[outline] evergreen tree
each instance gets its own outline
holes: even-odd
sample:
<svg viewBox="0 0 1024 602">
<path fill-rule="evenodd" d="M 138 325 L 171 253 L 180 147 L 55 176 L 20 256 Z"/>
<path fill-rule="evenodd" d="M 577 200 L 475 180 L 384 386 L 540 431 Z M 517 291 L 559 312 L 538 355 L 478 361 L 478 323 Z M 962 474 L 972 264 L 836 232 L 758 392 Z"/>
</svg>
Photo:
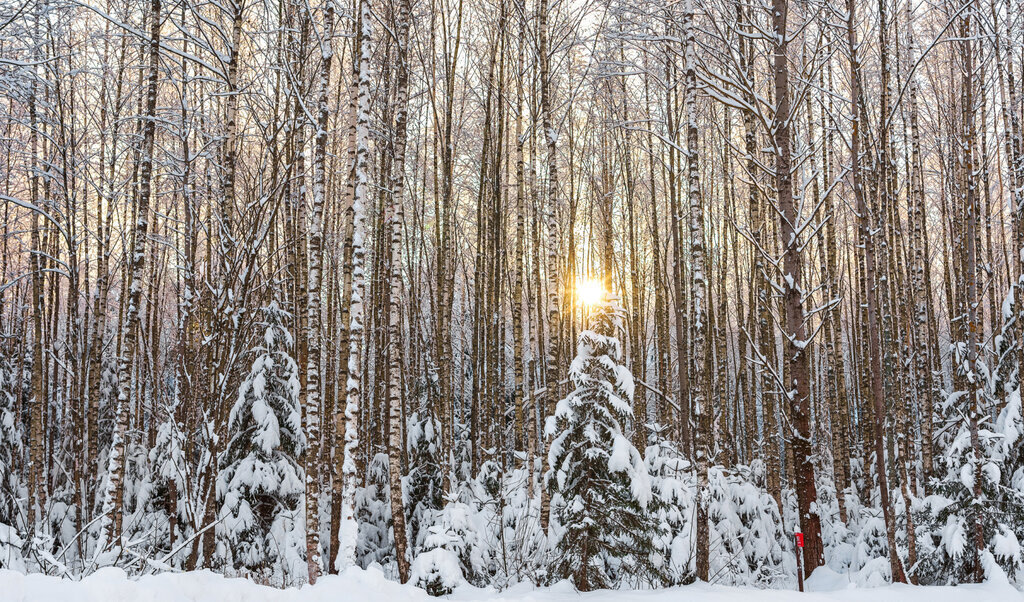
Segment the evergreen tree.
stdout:
<svg viewBox="0 0 1024 602">
<path fill-rule="evenodd" d="M 356 563 L 364 569 L 375 563 L 386 567 L 393 559 L 393 542 L 391 524 L 391 511 L 388 499 L 388 454 L 378 453 L 367 464 L 366 485 L 358 489 L 355 499 L 358 534 L 355 555 Z"/>
<path fill-rule="evenodd" d="M 235 569 L 270 576 L 275 559 L 293 567 L 296 550 L 278 547 L 288 543 L 289 524 L 301 523 L 298 516 L 304 490 L 299 457 L 305 445 L 300 410 L 298 368 L 290 353 L 292 338 L 284 326 L 289 315 L 273 303 L 263 309 L 263 339 L 252 351 L 255 356 L 248 375 L 240 386 L 238 397 L 229 415 L 229 436 L 217 489 L 220 505 L 220 529 L 225 547 L 222 554 Z"/>
<path fill-rule="evenodd" d="M 622 328 L 622 312 L 614 298 L 595 305 L 591 329 L 580 333 L 575 358 L 570 367 L 570 375 L 576 389 L 557 404 L 553 420 L 549 419 L 548 434 L 553 436 L 548 457 L 547 483 L 552 493 L 552 531 L 557 536 L 556 555 L 548 576 L 554 579 L 569 578 L 582 591 L 615 586 L 624 575 L 637 573 L 650 564 L 655 551 L 653 539 L 657 524 L 647 509 L 651 496 L 650 479 L 640 453 L 624 434 L 628 422 L 633 419 L 633 377 L 623 360 L 622 348 L 618 335 Z"/>
<path fill-rule="evenodd" d="M 17 475 L 14 469 L 14 460 L 22 451 L 19 426 L 15 419 L 15 400 L 16 382 L 12 362 L 8 362 L 6 357 L 0 355 L 0 569 L 24 570 L 24 563 L 20 553 L 24 543 L 19 535 L 16 524 L 19 511 L 18 500 L 19 488 Z"/>
<path fill-rule="evenodd" d="M 165 420 L 157 427 L 154 445 L 148 452 L 148 471 L 141 486 L 136 511 L 139 516 L 141 529 L 153 534 L 153 551 L 162 556 L 179 546 L 175 557 L 167 559 L 170 566 L 177 566 L 184 560 L 190 550 L 187 546 L 177 545 L 192 535 L 191 522 L 188 515 L 190 486 L 185 458 L 185 450 L 188 443 L 175 418 L 175 408 L 171 407 Z"/>
<path fill-rule="evenodd" d="M 972 444 L 971 426 L 967 420 L 962 421 L 937 464 L 938 478 L 934 486 L 935 494 L 924 500 L 929 510 L 930 540 L 925 542 L 927 553 L 922 555 L 921 580 L 925 583 L 955 583 L 972 581 L 975 568 L 980 561 L 988 575 L 996 566 L 1010 577 L 1020 573 L 1024 567 L 1024 560 L 1018 535 L 1024 528 L 1024 467 L 1021 463 L 1021 449 L 1024 442 L 1024 424 L 1021 419 L 1019 389 L 1009 395 L 1008 402 L 993 422 L 987 413 L 977 428 L 977 455 Z M 973 530 L 977 521 L 981 522 L 985 547 L 979 551 L 974 544 Z M 975 495 L 976 480 L 980 480 L 982 495 L 980 499 Z M 953 406 L 965 395 L 948 402 Z"/>
<path fill-rule="evenodd" d="M 413 413 L 407 421 L 407 449 L 409 465 L 408 473 L 405 479 L 405 507 L 409 508 L 409 534 L 414 556 L 423 549 L 422 539 L 433 520 L 434 513 L 443 507 L 440 459 L 438 445 L 439 426 L 437 421 L 429 412 L 423 403 L 419 412 Z"/>
<path fill-rule="evenodd" d="M 729 471 L 716 466 L 710 473 L 711 504 L 710 518 L 712 523 L 710 548 L 712 556 L 709 560 L 712 574 L 720 576 L 719 583 L 752 586 L 793 588 L 796 584 L 790 581 L 796 570 L 792 549 L 786 545 L 789 541 L 775 500 L 763 487 L 764 466 L 759 460 L 749 467 L 740 465 Z"/>
<path fill-rule="evenodd" d="M 13 367 L 6 357 L 0 355 L 0 524 L 13 526 L 18 509 L 17 501 L 18 489 L 16 475 L 13 469 L 14 459 L 21 453 L 20 426 L 15 419 L 15 401 L 16 381 Z"/>
<path fill-rule="evenodd" d="M 515 468 L 504 471 L 500 495 L 496 510 L 500 516 L 500 527 L 497 531 L 493 555 L 496 559 L 496 573 L 492 580 L 499 588 L 531 578 L 537 573 L 538 563 L 543 557 L 542 551 L 546 548 L 544 533 L 540 524 L 540 500 L 534 494 L 531 471 L 525 468 Z"/>
</svg>

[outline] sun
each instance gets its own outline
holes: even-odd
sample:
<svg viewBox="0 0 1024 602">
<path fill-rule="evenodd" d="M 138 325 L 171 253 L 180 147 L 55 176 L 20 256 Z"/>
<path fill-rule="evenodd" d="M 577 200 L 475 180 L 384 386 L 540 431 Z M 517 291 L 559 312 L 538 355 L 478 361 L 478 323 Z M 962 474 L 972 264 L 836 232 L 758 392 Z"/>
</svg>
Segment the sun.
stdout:
<svg viewBox="0 0 1024 602">
<path fill-rule="evenodd" d="M 580 303 L 589 306 L 596 305 L 603 302 L 605 293 L 601 282 L 595 279 L 588 279 L 579 282 L 577 286 L 577 295 Z"/>
</svg>

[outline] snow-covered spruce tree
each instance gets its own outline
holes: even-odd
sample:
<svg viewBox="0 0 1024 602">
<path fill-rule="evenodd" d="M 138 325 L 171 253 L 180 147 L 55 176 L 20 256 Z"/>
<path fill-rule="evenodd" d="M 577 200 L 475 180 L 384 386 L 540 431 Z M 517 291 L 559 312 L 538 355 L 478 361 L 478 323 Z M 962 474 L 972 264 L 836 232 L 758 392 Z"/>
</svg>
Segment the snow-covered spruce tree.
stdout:
<svg viewBox="0 0 1024 602">
<path fill-rule="evenodd" d="M 1024 428 L 1021 417 L 1019 387 L 1011 392 L 993 421 L 991 408 L 996 407 L 994 389 L 988 379 L 991 372 L 979 361 L 981 386 L 974 390 L 954 392 L 943 405 L 951 418 L 960 417 L 949 443 L 937 461 L 934 493 L 924 500 L 929 513 L 930 536 L 922 544 L 920 578 L 923 583 L 955 583 L 975 580 L 979 562 L 991 579 L 996 568 L 1011 577 L 1024 573 L 1024 561 L 1019 534 L 1024 526 L 1024 468 L 1021 463 Z M 984 408 L 976 425 L 971 425 L 969 403 L 977 403 Z M 976 530 L 980 523 L 984 547 L 978 550 Z M 980 401 L 972 402 L 971 395 L 977 395 Z"/>
<path fill-rule="evenodd" d="M 13 362 L 8 361 L 7 357 L 0 355 L 0 569 L 24 570 L 24 564 L 21 554 L 21 548 L 24 543 L 18 533 L 16 522 L 19 511 L 18 503 L 19 491 L 17 475 L 13 468 L 14 459 L 22 452 L 20 427 L 15 418 L 15 394 L 16 380 Z"/>
<path fill-rule="evenodd" d="M 162 557 L 168 551 L 167 542 L 169 540 L 168 517 L 164 510 L 165 506 L 155 480 L 147 444 L 144 440 L 126 444 L 124 452 L 125 462 L 123 477 L 123 506 L 125 514 L 123 521 L 125 549 L 135 553 L 127 555 L 134 561 L 119 560 L 118 564 L 130 571 L 134 568 L 141 568 L 145 566 L 140 558 L 135 558 L 134 554 L 148 558 Z M 54 515 L 60 517 L 61 523 L 75 524 L 61 503 L 55 503 L 53 511 Z"/>
<path fill-rule="evenodd" d="M 508 562 L 508 558 L 503 556 L 502 508 L 506 499 L 502 468 L 493 459 L 483 462 L 476 477 L 462 482 L 455 491 L 449 493 L 444 507 L 434 513 L 429 527 L 419 531 L 419 547 L 422 551 L 413 562 L 411 581 L 434 595 L 448 594 L 460 584 L 467 583 L 479 587 L 496 584 L 495 577 Z"/>
<path fill-rule="evenodd" d="M 709 470 L 710 576 L 717 583 L 730 585 L 781 588 L 795 587 L 795 560 L 786 548 L 787 539 L 777 504 L 764 487 L 765 467 L 761 460 L 756 460 L 749 465 L 737 465 L 729 470 L 714 466 Z M 696 577 L 694 516 L 695 512 L 696 478 L 692 465 L 679 451 L 675 444 L 655 433 L 653 443 L 646 449 L 645 460 L 652 485 L 652 501 L 647 509 L 658 521 L 655 537 L 656 555 L 649 574 L 642 576 L 635 585 L 670 585 L 693 582 Z"/>
<path fill-rule="evenodd" d="M 496 510 L 500 515 L 500 526 L 495 535 L 496 539 L 494 550 L 496 572 L 491 582 L 500 588 L 527 580 L 534 580 L 537 572 L 537 563 L 544 556 L 541 552 L 545 545 L 545 536 L 540 524 L 540 498 L 534 495 L 532 474 L 525 466 L 504 471 L 501 494 Z"/>
<path fill-rule="evenodd" d="M 219 551 L 229 566 L 242 573 L 255 574 L 267 579 L 280 575 L 279 568 L 288 571 L 296 565 L 294 556 L 301 554 L 301 542 L 297 549 L 291 545 L 290 525 L 301 527 L 301 503 L 304 490 L 299 457 L 305 445 L 299 401 L 298 367 L 290 354 L 293 339 L 284 326 L 289 316 L 275 302 L 263 309 L 263 340 L 251 351 L 255 356 L 248 374 L 240 386 L 238 396 L 229 416 L 229 437 L 217 486 L 220 510 L 218 530 L 223 548 Z"/>
<path fill-rule="evenodd" d="M 995 559 L 1009 575 L 1016 578 L 1018 583 L 1024 582 L 1024 516 L 1024 406 L 1019 388 L 1007 398 L 1007 402 L 996 419 L 995 426 L 997 454 L 1000 461 L 1000 483 L 995 496 L 996 510 L 1001 516 L 1000 532 L 993 536 L 991 544 Z"/>
<path fill-rule="evenodd" d="M 853 573 L 855 582 L 860 585 L 870 587 L 879 587 L 891 581 L 891 570 L 888 559 L 888 545 L 884 519 L 880 508 L 876 506 L 861 506 L 857 504 L 851 504 L 852 516 L 856 519 L 849 522 L 854 531 L 853 546 L 849 562 L 849 570 Z"/>
<path fill-rule="evenodd" d="M 1020 317 L 1024 312 L 1017 298 L 1024 289 L 1024 276 L 1021 276 L 1016 286 L 1011 287 L 1002 307 L 1004 327 L 993 343 L 996 350 L 997 366 L 995 380 L 995 396 L 1003 401 L 996 404 L 994 427 L 996 453 L 1000 462 L 1000 484 L 995 495 L 995 509 L 1002 514 L 1004 526 L 1010 529 L 997 535 L 992 543 L 995 559 L 1003 562 L 1002 566 L 1020 583 L 1024 583 L 1024 514 L 1024 409 L 1021 386 L 1024 367 L 1018 365 L 1022 358 L 1020 337 L 1024 337 L 1024 325 L 1020 324 Z M 1016 556 L 1016 567 L 1010 566 Z"/>
<path fill-rule="evenodd" d="M 443 506 L 439 442 L 438 438 L 440 431 L 438 422 L 429 411 L 429 403 L 420 403 L 420 409 L 408 418 L 406 431 L 407 435 L 408 473 L 404 479 L 405 507 L 409 509 L 409 538 L 414 558 L 421 550 L 421 532 L 425 532 L 432 522 L 434 513 Z"/>
<path fill-rule="evenodd" d="M 452 593 L 454 588 L 466 583 L 459 561 L 463 540 L 439 524 L 430 526 L 424 534 L 421 545 L 425 550 L 414 558 L 411 567 L 410 582 L 423 589 L 432 596 L 444 596 Z"/>
<path fill-rule="evenodd" d="M 387 567 L 393 560 L 394 550 L 391 528 L 391 512 L 388 497 L 388 479 L 389 459 L 385 453 L 377 453 L 370 461 L 367 467 L 366 486 L 358 488 L 355 498 L 355 507 L 358 529 L 357 545 L 355 551 L 355 560 L 360 567 L 366 568 L 374 564 Z"/>
<path fill-rule="evenodd" d="M 489 505 L 481 505 L 476 500 L 464 501 L 457 499 L 446 504 L 443 509 L 435 513 L 433 524 L 424 532 L 420 531 L 422 552 L 412 562 L 410 581 L 433 595 L 447 595 L 456 587 L 467 582 L 477 586 L 486 586 L 489 582 L 493 560 L 491 553 L 494 546 L 490 527 L 494 518 Z"/>
<path fill-rule="evenodd" d="M 622 346 L 617 336 L 622 329 L 622 311 L 614 298 L 595 305 L 591 328 L 579 334 L 577 354 L 570 367 L 570 376 L 576 388 L 557 404 L 554 416 L 548 419 L 547 430 L 553 441 L 549 449 L 546 481 L 550 490 L 555 554 L 548 576 L 550 580 L 571 579 L 577 588 L 583 591 L 616 586 L 624 575 L 647 571 L 656 553 L 653 538 L 658 524 L 647 509 L 651 496 L 650 480 L 642 456 L 624 434 L 628 421 L 632 420 L 633 376 L 623 362 Z"/>
<path fill-rule="evenodd" d="M 17 500 L 18 496 L 16 474 L 13 468 L 14 459 L 21 453 L 20 424 L 15 420 L 15 393 L 16 381 L 13 364 L 5 356 L 0 356 L 0 525 L 7 525 L 13 527 L 18 511 Z"/>
</svg>

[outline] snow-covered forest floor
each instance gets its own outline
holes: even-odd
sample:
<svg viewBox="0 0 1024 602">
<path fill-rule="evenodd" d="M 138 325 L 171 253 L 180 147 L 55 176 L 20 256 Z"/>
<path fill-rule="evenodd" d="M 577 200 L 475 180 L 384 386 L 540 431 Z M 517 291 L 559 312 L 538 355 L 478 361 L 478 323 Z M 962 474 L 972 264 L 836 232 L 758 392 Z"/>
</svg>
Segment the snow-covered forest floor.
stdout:
<svg viewBox="0 0 1024 602">
<path fill-rule="evenodd" d="M 234 602 L 322 602 L 348 600 L 361 602 L 434 600 L 424 590 L 387 579 L 379 570 L 353 568 L 340 575 L 323 576 L 315 585 L 298 588 L 278 589 L 237 578 L 227 578 L 210 571 L 153 575 L 130 580 L 119 568 L 104 568 L 78 582 L 57 577 L 0 570 L 0 597 L 7 602 L 61 602 L 73 600 L 83 602 L 173 602 L 199 601 Z M 521 584 L 500 592 L 466 586 L 458 589 L 446 599 L 464 602 L 497 600 L 523 602 L 677 602 L 721 602 L 735 600 L 747 602 L 774 602 L 783 600 L 869 602 L 996 602 L 1024 600 L 1024 594 L 1007 584 L 991 581 L 981 584 L 921 587 L 897 584 L 876 588 L 856 588 L 845 576 L 820 568 L 807 584 L 807 593 L 699 584 L 656 590 L 607 590 L 579 593 L 567 581 L 548 588 L 537 588 L 529 584 Z"/>
</svg>

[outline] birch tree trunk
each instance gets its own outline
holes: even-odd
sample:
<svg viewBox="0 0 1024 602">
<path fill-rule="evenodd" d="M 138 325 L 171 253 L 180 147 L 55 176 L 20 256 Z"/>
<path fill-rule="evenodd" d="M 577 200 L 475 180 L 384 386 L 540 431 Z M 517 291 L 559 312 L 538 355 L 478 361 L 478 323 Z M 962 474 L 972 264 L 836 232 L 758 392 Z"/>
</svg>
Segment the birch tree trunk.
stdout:
<svg viewBox="0 0 1024 602">
<path fill-rule="evenodd" d="M 41 517 L 45 511 L 44 490 L 44 435 L 43 422 L 45 418 L 47 402 L 44 389 L 43 330 L 45 303 L 43 284 L 44 277 L 42 259 L 44 252 L 40 235 L 39 206 L 40 202 L 39 129 L 37 85 L 34 69 L 29 102 L 30 171 L 30 191 L 32 203 L 37 208 L 32 211 L 31 242 L 32 255 L 30 263 L 32 274 L 30 298 L 32 321 L 32 339 L 31 397 L 29 402 L 30 424 L 30 446 L 27 471 L 31 496 L 29 503 L 29 524 L 34 533 L 42 531 Z M 38 16 L 34 27 L 38 31 Z"/>
<path fill-rule="evenodd" d="M 354 77 L 357 82 L 354 184 L 352 209 L 353 219 L 352 252 L 352 292 L 349 320 L 348 378 L 346 388 L 344 455 L 342 470 L 343 486 L 342 512 L 339 537 L 340 549 L 337 561 L 339 571 L 354 564 L 358 532 L 355 514 L 355 500 L 357 485 L 356 455 L 359 445 L 359 426 L 358 421 L 361 401 L 364 301 L 366 282 L 364 267 L 366 224 L 365 206 L 369 182 L 368 165 L 369 113 L 371 12 L 368 0 L 360 0 L 357 24 L 357 48 Z"/>
<path fill-rule="evenodd" d="M 979 466 L 982 458 L 979 429 L 982 412 L 980 406 L 985 392 L 978 365 L 977 332 L 980 322 L 978 314 L 978 203 L 976 163 L 975 159 L 977 128 L 974 115 L 975 111 L 974 91 L 978 84 L 978 75 L 974 62 L 974 42 L 971 38 L 974 12 L 972 7 L 961 18 L 961 43 L 963 47 L 962 79 L 963 93 L 962 116 L 963 138 L 961 142 L 961 152 L 964 163 L 963 169 L 966 219 L 964 234 L 965 240 L 965 277 L 967 285 L 963 305 L 966 312 L 964 330 L 966 335 L 965 380 L 969 401 L 968 415 L 974 474 L 972 489 L 974 503 L 972 531 L 972 542 L 976 548 L 973 575 L 976 582 L 982 582 L 985 572 L 982 560 L 986 547 L 981 505 L 984 500 Z"/>
<path fill-rule="evenodd" d="M 547 300 L 548 306 L 546 347 L 546 405 L 542 417 L 553 416 L 559 393 L 561 333 L 562 325 L 560 316 L 561 288 L 559 261 L 560 236 L 557 219 L 558 197 L 557 154 L 557 134 L 554 128 L 552 113 L 549 35 L 549 0 L 539 0 L 538 17 L 538 60 L 540 67 L 540 82 L 542 127 L 547 149 L 547 182 L 545 216 L 547 228 Z M 550 503 L 546 486 L 542 491 L 541 521 L 544 529 L 549 527 Z"/>
<path fill-rule="evenodd" d="M 133 388 L 131 382 L 134 366 L 147 247 L 149 207 L 152 190 L 153 158 L 156 123 L 156 111 L 159 63 L 162 0 L 151 0 L 150 11 L 149 58 L 142 143 L 138 193 L 135 204 L 136 221 L 134 228 L 134 243 L 128 260 L 129 270 L 128 304 L 124 320 L 121 325 L 122 348 L 118 363 L 118 377 L 116 411 L 116 423 L 108 461 L 107 478 L 97 548 L 97 553 L 103 550 L 111 533 L 111 520 L 114 537 L 121 537 L 123 522 L 123 483 L 125 463 L 125 442 L 131 405 L 130 394 Z"/>
<path fill-rule="evenodd" d="M 690 382 L 689 395 L 696 416 L 698 431 L 694 444 L 697 472 L 696 545 L 697 579 L 708 582 L 710 574 L 709 531 L 709 514 L 710 496 L 708 473 L 713 444 L 711 425 L 713 411 L 709 384 L 712 371 L 711 345 L 708 336 L 709 299 L 704 236 L 704 219 L 699 178 L 699 150 L 696 116 L 696 81 L 694 47 L 693 0 L 687 0 L 684 6 L 683 23 L 685 69 L 684 73 L 687 164 L 687 196 L 688 200 L 692 302 L 691 340 L 696 371 Z"/>
<path fill-rule="evenodd" d="M 321 321 L 321 290 L 323 243 L 323 223 L 327 170 L 327 146 L 329 119 L 329 96 L 330 74 L 333 57 L 332 41 L 333 35 L 333 2 L 327 1 L 324 8 L 324 28 L 320 40 L 320 67 L 318 77 L 317 119 L 314 143 L 314 172 L 312 210 L 308 233 L 308 276 L 306 309 L 308 342 L 306 380 L 302 403 L 305 409 L 307 449 L 305 459 L 306 511 L 306 549 L 309 584 L 315 584 L 321 572 L 319 513 L 320 483 L 320 432 L 321 424 L 320 403 L 321 381 L 320 371 L 322 326 Z"/>
<path fill-rule="evenodd" d="M 396 98 L 394 136 L 394 158 L 391 182 L 392 210 L 390 252 L 391 258 L 389 317 L 389 342 L 391 346 L 389 371 L 388 400 L 390 417 L 388 447 L 390 486 L 390 502 L 396 554 L 400 581 L 404 584 L 409 578 L 409 562 L 402 485 L 403 418 L 402 413 L 402 353 L 401 308 L 402 276 L 401 266 L 404 220 L 403 205 L 409 96 L 409 68 L 408 51 L 411 10 L 410 0 L 399 0 L 395 26 L 397 50 Z"/>
</svg>

